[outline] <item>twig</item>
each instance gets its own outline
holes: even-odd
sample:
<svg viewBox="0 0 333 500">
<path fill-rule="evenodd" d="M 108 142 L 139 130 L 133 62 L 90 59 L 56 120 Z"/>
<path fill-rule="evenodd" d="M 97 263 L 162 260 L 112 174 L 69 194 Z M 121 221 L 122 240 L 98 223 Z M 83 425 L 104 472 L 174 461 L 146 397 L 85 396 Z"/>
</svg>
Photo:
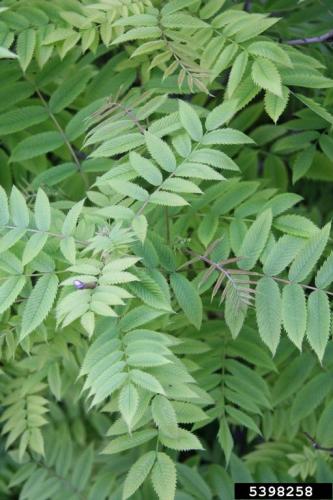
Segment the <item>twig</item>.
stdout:
<svg viewBox="0 0 333 500">
<path fill-rule="evenodd" d="M 302 45 L 315 43 L 319 43 L 327 41 L 331 39 L 333 39 L 333 30 L 331 30 L 319 36 L 312 37 L 308 37 L 297 39 L 288 40 L 283 43 L 285 43 L 289 45 Z"/>
<path fill-rule="evenodd" d="M 322 446 L 312 437 L 306 432 L 304 431 L 303 433 L 308 439 L 312 444 L 313 448 L 316 449 L 329 452 L 329 453 L 333 455 L 333 447 L 326 447 Z"/>
<path fill-rule="evenodd" d="M 86 174 L 82 171 L 82 167 L 79 159 L 76 153 L 67 137 L 65 132 L 50 108 L 42 93 L 40 91 L 36 84 L 30 80 L 26 77 L 27 81 L 33 85 L 35 89 L 35 91 L 43 105 L 47 111 L 49 115 L 50 119 L 51 119 L 61 135 L 67 148 L 70 153 L 77 168 L 77 170 L 80 174 L 87 189 L 89 187 L 89 183 Z"/>
<path fill-rule="evenodd" d="M 185 251 L 190 254 L 194 255 L 194 258 L 180 266 L 178 270 L 188 265 L 193 262 L 200 260 L 204 262 L 213 267 L 218 271 L 226 274 L 226 275 L 229 280 L 229 276 L 233 274 L 246 274 L 252 276 L 263 277 L 267 276 L 263 273 L 252 271 L 247 271 L 243 269 L 225 269 L 223 266 L 228 263 L 233 263 L 245 257 L 237 257 L 228 259 L 219 263 L 215 262 L 208 257 L 208 252 L 203 255 L 197 254 L 190 250 L 186 249 Z M 272 276 L 272 279 L 275 281 L 286 284 L 292 284 L 292 281 L 287 279 Z M 315 291 L 319 290 L 319 288 L 299 283 L 301 287 L 308 290 Z M 333 296 L 333 292 L 326 291 L 325 289 L 325 293 L 330 296 Z"/>
<path fill-rule="evenodd" d="M 59 233 L 48 231 L 38 230 L 40 229 L 29 228 L 23 227 L 22 230 L 27 231 L 25 232 L 40 233 L 47 234 L 47 235 L 55 237 L 62 239 L 66 238 L 66 235 Z M 11 229 L 20 229 L 18 226 L 8 225 L 2 225 L 0 229 L 2 228 Z M 74 239 L 77 244 L 87 245 L 89 241 Z"/>
</svg>

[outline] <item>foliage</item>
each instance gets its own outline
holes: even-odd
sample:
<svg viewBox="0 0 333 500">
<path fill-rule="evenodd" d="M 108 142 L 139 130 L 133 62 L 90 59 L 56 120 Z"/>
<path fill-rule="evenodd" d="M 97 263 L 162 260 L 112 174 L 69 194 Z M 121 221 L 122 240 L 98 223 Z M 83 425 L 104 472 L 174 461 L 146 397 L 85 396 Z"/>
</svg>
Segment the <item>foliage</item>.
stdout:
<svg viewBox="0 0 333 500">
<path fill-rule="evenodd" d="M 333 153 L 332 70 L 329 36 L 325 35 L 333 15 L 328 0 L 233 2 L 229 0 L 133 0 L 89 1 L 4 0 L 0 8 L 0 133 L 0 308 L 2 369 L 0 374 L 2 455 L 0 474 L 1 498 L 30 500 L 154 498 L 169 500 L 233 498 L 233 481 L 332 481 L 332 415 L 333 409 L 331 315 L 333 264 L 330 209 Z"/>
</svg>

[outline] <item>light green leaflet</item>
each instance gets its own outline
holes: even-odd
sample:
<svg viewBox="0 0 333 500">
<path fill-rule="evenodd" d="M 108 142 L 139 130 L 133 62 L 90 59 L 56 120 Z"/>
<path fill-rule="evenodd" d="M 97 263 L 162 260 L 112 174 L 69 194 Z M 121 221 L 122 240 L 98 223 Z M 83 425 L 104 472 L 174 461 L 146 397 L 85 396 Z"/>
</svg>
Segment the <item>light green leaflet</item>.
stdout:
<svg viewBox="0 0 333 500">
<path fill-rule="evenodd" d="M 325 227 L 312 236 L 309 240 L 299 252 L 291 265 L 288 278 L 292 281 L 301 282 L 308 276 L 319 259 L 327 243 L 330 234 L 331 224 L 327 224 Z"/>
<path fill-rule="evenodd" d="M 258 281 L 256 292 L 256 309 L 257 321 L 261 338 L 269 348 L 274 355 L 280 340 L 281 324 L 281 317 L 282 309 L 281 296 L 278 284 L 273 279 L 268 277 L 264 277 Z"/>
</svg>

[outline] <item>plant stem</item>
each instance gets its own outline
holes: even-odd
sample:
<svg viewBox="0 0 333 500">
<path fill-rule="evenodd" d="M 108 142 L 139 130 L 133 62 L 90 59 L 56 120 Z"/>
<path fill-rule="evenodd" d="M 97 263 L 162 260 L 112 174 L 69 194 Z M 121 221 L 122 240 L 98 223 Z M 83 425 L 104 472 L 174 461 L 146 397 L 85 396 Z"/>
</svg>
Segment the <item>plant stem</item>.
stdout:
<svg viewBox="0 0 333 500">
<path fill-rule="evenodd" d="M 36 233 L 40 233 L 47 234 L 50 236 L 56 237 L 62 239 L 66 237 L 66 236 L 60 233 L 58 233 L 47 231 L 42 231 L 37 229 L 31 228 L 21 228 L 28 232 Z M 16 226 L 8 225 L 4 225 L 1 227 L 8 229 L 21 229 Z M 80 240 L 76 240 L 75 238 L 75 242 L 79 244 L 86 245 L 88 244 L 88 241 Z"/>
<path fill-rule="evenodd" d="M 205 255 L 200 255 L 190 251 L 188 252 L 197 256 L 199 260 L 204 262 L 213 267 L 220 272 L 226 275 L 230 281 L 233 281 L 230 275 L 234 273 L 241 274 L 247 274 L 252 276 L 263 277 L 268 276 L 263 273 L 253 271 L 249 271 L 241 269 L 237 270 L 223 268 L 223 262 L 220 264 L 210 259 Z M 270 276 L 274 280 L 286 284 L 290 284 L 294 283 L 290 280 L 281 278 L 274 276 Z M 319 288 L 299 283 L 300 286 L 304 288 L 312 291 L 316 291 L 320 290 Z M 325 291 L 327 295 L 333 296 L 333 292 Z"/>
<path fill-rule="evenodd" d="M 65 132 L 56 117 L 51 110 L 47 102 L 44 97 L 35 83 L 28 80 L 34 87 L 37 95 L 48 113 L 50 118 L 51 119 L 61 135 L 67 148 L 70 153 L 79 173 L 81 176 L 86 188 L 88 188 L 89 184 L 87 176 L 82 170 L 82 167 L 79 159 L 75 151 L 67 137 Z"/>
<path fill-rule="evenodd" d="M 303 45 L 315 43 L 319 43 L 323 42 L 328 41 L 333 38 L 333 30 L 331 30 L 319 36 L 301 38 L 299 39 L 285 40 L 287 41 L 283 42 L 289 45 Z"/>
</svg>

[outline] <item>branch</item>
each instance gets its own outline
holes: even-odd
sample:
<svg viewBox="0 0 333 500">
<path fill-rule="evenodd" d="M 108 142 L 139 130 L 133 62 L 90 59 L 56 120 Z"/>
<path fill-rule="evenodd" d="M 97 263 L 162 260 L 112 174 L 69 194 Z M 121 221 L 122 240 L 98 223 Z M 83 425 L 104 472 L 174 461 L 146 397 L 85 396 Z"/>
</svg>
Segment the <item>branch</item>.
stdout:
<svg viewBox="0 0 333 500">
<path fill-rule="evenodd" d="M 303 433 L 308 439 L 312 444 L 313 448 L 316 449 L 323 451 L 326 451 L 333 455 L 333 447 L 326 447 L 322 446 L 312 437 L 306 432 L 304 431 Z"/>
<path fill-rule="evenodd" d="M 82 167 L 79 159 L 76 153 L 65 132 L 56 117 L 51 110 L 48 103 L 34 81 L 31 81 L 25 74 L 25 79 L 33 86 L 38 97 L 48 113 L 50 118 L 61 135 L 68 150 L 84 183 L 87 189 L 89 187 L 89 183 L 86 174 L 82 171 Z"/>
<path fill-rule="evenodd" d="M 333 39 L 333 30 L 331 30 L 319 36 L 302 38 L 298 39 L 288 40 L 283 43 L 285 43 L 289 45 L 302 45 L 314 43 L 318 43 L 327 41 L 331 39 Z"/>
<path fill-rule="evenodd" d="M 208 248 L 204 255 L 198 254 L 190 250 L 186 249 L 186 252 L 194 255 L 194 258 L 184 264 L 177 269 L 178 270 L 186 266 L 199 260 L 206 263 L 213 268 L 218 271 L 225 274 L 229 281 L 234 281 L 228 276 L 233 275 L 247 275 L 256 277 L 261 278 L 266 276 L 265 274 L 260 272 L 254 271 L 248 271 L 243 269 L 225 268 L 224 265 L 235 262 L 245 257 L 235 257 L 219 262 L 215 262 L 207 256 L 212 252 L 212 248 Z M 280 278 L 276 276 L 270 276 L 274 281 L 286 284 L 292 284 L 292 281 L 288 279 Z M 318 287 L 312 286 L 299 283 L 300 286 L 306 290 L 316 291 L 320 289 Z M 325 289 L 325 293 L 329 296 L 333 296 L 333 292 L 326 291 Z"/>
</svg>

